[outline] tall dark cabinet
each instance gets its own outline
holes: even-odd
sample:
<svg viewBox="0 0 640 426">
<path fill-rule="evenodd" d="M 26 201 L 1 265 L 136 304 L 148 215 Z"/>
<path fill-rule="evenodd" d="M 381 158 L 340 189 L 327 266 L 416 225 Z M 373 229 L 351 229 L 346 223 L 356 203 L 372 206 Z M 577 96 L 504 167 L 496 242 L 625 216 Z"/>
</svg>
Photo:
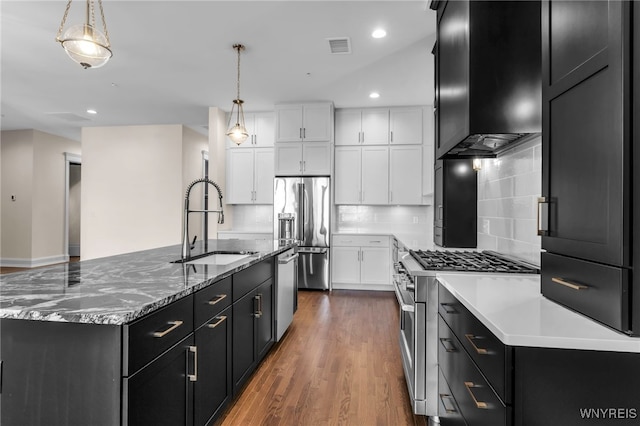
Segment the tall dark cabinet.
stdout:
<svg viewBox="0 0 640 426">
<path fill-rule="evenodd" d="M 638 7 L 631 2 L 615 1 L 546 1 L 542 3 L 543 64 L 543 194 L 539 206 L 539 226 L 542 237 L 542 292 L 545 296 L 580 312 L 618 330 L 632 334 L 640 334 L 640 293 L 633 288 L 632 258 L 633 247 L 640 240 L 631 238 L 634 228 L 632 151 L 633 129 L 632 104 L 633 70 L 632 59 L 638 62 L 638 55 L 631 52 L 633 13 L 638 24 Z"/>
<path fill-rule="evenodd" d="M 435 172 L 434 203 L 435 207 L 434 216 L 434 242 L 439 246 L 446 247 L 473 248 L 477 247 L 477 175 L 472 166 L 472 160 L 465 159 L 436 160 Z"/>
</svg>

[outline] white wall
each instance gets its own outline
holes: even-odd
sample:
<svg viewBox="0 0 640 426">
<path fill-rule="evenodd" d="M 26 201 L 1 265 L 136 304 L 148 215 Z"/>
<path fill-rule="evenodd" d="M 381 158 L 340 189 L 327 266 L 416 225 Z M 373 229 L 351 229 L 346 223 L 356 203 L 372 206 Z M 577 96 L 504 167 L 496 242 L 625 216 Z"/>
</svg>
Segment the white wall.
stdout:
<svg viewBox="0 0 640 426">
<path fill-rule="evenodd" d="M 82 260 L 180 243 L 181 239 L 183 201 L 185 186 L 183 168 L 188 168 L 189 162 L 183 163 L 184 150 L 189 146 L 198 152 L 192 158 L 199 158 L 201 149 L 206 149 L 206 141 L 202 146 L 192 141 L 182 144 L 185 138 L 182 125 L 152 125 L 146 126 L 102 127 L 83 128 L 82 133 L 82 221 L 81 256 Z M 200 174 L 201 166 L 199 159 L 198 164 L 193 166 Z M 190 139 L 193 135 L 187 134 L 186 139 Z"/>
<path fill-rule="evenodd" d="M 37 266 L 66 261 L 67 249 L 64 245 L 65 201 L 65 152 L 80 154 L 80 143 L 75 141 L 35 130 L 2 131 L 1 155 L 2 159 L 2 194 L 4 198 L 2 205 L 2 264 L 8 266 Z M 15 195 L 17 201 L 11 201 L 11 195 Z"/>
<path fill-rule="evenodd" d="M 541 238 L 537 234 L 537 199 L 541 194 L 542 147 L 541 138 L 538 137 L 495 159 L 482 159 L 482 168 L 478 173 L 478 248 L 497 251 L 515 256 L 540 265 Z"/>
</svg>

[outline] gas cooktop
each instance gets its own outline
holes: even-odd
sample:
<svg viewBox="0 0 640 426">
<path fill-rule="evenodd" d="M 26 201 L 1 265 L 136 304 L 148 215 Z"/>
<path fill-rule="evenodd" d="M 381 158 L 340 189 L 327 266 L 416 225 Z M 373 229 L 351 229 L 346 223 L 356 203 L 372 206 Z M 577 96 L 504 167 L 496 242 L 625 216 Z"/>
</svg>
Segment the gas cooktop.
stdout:
<svg viewBox="0 0 640 426">
<path fill-rule="evenodd" d="M 520 260 L 513 259 L 501 254 L 491 251 L 484 251 L 480 252 L 470 251 L 459 251 L 409 250 L 414 259 L 426 270 L 437 271 L 487 272 L 498 273 L 540 273 L 538 267 Z"/>
</svg>

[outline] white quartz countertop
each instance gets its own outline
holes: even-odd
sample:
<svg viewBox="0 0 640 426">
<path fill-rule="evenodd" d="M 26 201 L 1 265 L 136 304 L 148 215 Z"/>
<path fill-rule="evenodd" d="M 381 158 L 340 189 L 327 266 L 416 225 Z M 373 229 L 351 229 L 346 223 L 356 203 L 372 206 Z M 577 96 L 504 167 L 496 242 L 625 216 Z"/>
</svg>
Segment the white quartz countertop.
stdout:
<svg viewBox="0 0 640 426">
<path fill-rule="evenodd" d="M 540 292 L 540 277 L 485 274 L 437 274 L 438 280 L 497 337 L 506 345 L 518 346 L 640 353 L 640 338 L 628 336 L 608 328 L 593 320 L 547 299 Z"/>
</svg>

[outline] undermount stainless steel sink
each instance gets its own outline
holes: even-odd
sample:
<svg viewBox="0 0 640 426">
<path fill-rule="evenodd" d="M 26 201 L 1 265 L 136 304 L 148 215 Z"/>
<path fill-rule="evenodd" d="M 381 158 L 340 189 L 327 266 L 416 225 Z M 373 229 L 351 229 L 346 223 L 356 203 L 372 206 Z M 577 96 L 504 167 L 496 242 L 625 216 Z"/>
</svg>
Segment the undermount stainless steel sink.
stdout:
<svg viewBox="0 0 640 426">
<path fill-rule="evenodd" d="M 246 258 L 250 256 L 249 254 L 211 254 L 206 256 L 185 262 L 183 263 L 190 264 L 206 264 L 223 265 L 227 265 L 241 260 Z"/>
<path fill-rule="evenodd" d="M 186 261 L 178 260 L 171 262 L 172 263 L 198 264 L 211 265 L 227 265 L 244 259 L 259 253 L 252 251 L 215 251 Z"/>
</svg>

